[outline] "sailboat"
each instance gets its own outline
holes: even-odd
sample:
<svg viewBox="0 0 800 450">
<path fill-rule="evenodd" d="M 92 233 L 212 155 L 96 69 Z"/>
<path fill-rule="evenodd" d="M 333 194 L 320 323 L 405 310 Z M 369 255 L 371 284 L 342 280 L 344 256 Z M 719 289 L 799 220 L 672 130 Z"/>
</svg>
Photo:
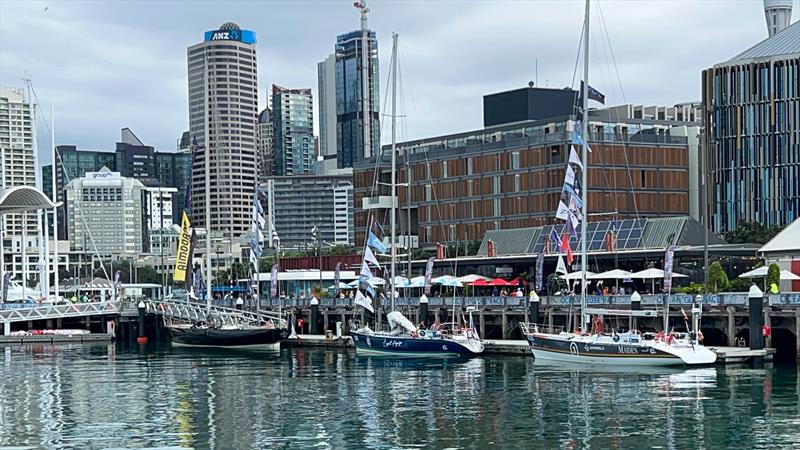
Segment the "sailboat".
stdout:
<svg viewBox="0 0 800 450">
<path fill-rule="evenodd" d="M 716 354 L 699 343 L 699 332 L 677 333 L 666 328 L 668 322 L 665 317 L 665 331 L 657 334 L 648 333 L 643 334 L 634 329 L 625 333 L 603 332 L 603 317 L 608 315 L 627 316 L 654 316 L 656 311 L 625 311 L 606 309 L 587 308 L 586 290 L 587 264 L 587 236 L 588 186 L 587 182 L 588 162 L 588 113 L 587 106 L 590 94 L 589 79 L 589 35 L 590 1 L 586 0 L 583 36 L 584 74 L 580 96 L 581 100 L 573 134 L 573 144 L 580 143 L 582 148 L 581 160 L 577 160 L 573 147 L 567 168 L 567 176 L 565 180 L 565 193 L 560 201 L 556 217 L 564 219 L 572 226 L 578 225 L 581 229 L 581 322 L 573 334 L 566 331 L 555 333 L 552 329 L 542 333 L 537 324 L 520 324 L 536 360 L 585 364 L 649 366 L 698 365 L 713 364 L 716 360 Z M 572 168 L 573 163 L 581 170 L 580 199 L 576 196 L 577 179 Z M 692 308 L 693 330 L 698 330 L 700 305 Z M 668 248 L 666 261 L 671 274 L 672 256 Z M 687 331 L 689 329 L 688 318 L 684 313 Z"/>
<path fill-rule="evenodd" d="M 171 336 L 172 345 L 179 346 L 219 347 L 232 348 L 276 350 L 280 348 L 280 341 L 288 336 L 287 321 L 277 316 L 259 315 L 256 309 L 258 319 L 231 325 L 219 325 L 212 311 L 211 239 L 210 186 L 209 90 L 208 82 L 209 64 L 206 58 L 205 94 L 205 157 L 205 203 L 206 245 L 205 290 L 207 317 L 203 322 L 170 321 L 164 323 Z M 174 273 L 174 281 L 187 283 L 189 287 L 201 291 L 203 286 L 193 286 L 189 277 L 194 278 L 191 269 L 193 240 L 189 235 L 190 223 L 187 212 L 189 204 L 190 192 L 187 192 L 182 218 L 181 231 Z M 254 192 L 252 221 L 250 234 L 251 257 L 250 261 L 255 267 L 251 273 L 255 273 L 257 281 L 258 262 L 262 249 L 264 219 L 257 186 Z M 193 163 L 197 150 L 196 145 L 192 157 Z M 257 306 L 259 298 L 256 292 Z M 203 277 L 197 277 L 201 282 Z M 231 313 L 238 312 L 232 309 Z"/>
<path fill-rule="evenodd" d="M 391 248 L 390 283 L 391 312 L 387 314 L 390 332 L 374 331 L 367 326 L 362 327 L 354 326 L 350 333 L 358 354 L 376 354 L 412 357 L 426 357 L 473 356 L 483 352 L 485 346 L 474 328 L 470 310 L 470 327 L 460 327 L 458 321 L 436 329 L 420 329 L 395 308 L 396 263 L 398 258 L 395 232 L 396 226 L 396 172 L 397 166 L 396 155 L 396 95 L 397 73 L 397 34 L 393 34 L 392 71 L 392 117 L 391 175 L 390 244 Z M 371 234 L 372 223 L 367 230 L 369 238 L 365 240 L 364 260 L 362 262 L 361 281 L 368 283 L 371 273 L 368 263 L 379 264 L 370 249 L 370 245 L 383 246 Z M 371 301 L 358 289 L 354 303 L 374 312 Z M 370 287 L 366 284 L 369 292 Z"/>
</svg>

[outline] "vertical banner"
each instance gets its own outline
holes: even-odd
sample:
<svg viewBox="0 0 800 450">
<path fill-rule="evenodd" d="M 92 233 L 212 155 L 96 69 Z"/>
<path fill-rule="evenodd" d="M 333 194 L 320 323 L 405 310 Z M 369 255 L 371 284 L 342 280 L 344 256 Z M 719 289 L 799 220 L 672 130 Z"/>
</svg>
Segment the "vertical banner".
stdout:
<svg viewBox="0 0 800 450">
<path fill-rule="evenodd" d="M 8 297 L 8 293 L 11 275 L 11 273 L 10 272 L 6 272 L 3 277 L 2 282 L 3 283 L 2 290 L 2 299 L 3 303 L 7 302 Z"/>
<path fill-rule="evenodd" d="M 664 268 L 663 291 L 668 293 L 671 289 L 672 278 L 673 272 L 673 264 L 675 245 L 669 245 L 666 251 Z"/>
<path fill-rule="evenodd" d="M 432 273 L 434 262 L 436 258 L 434 257 L 430 257 L 427 262 L 426 266 L 424 282 L 425 295 L 430 295 Z"/>
<path fill-rule="evenodd" d="M 195 248 L 196 250 L 198 238 L 195 229 L 192 229 L 190 241 L 188 261 L 187 264 L 187 269 L 188 273 L 185 280 L 184 286 L 187 291 L 189 291 L 193 288 L 194 279 L 193 256 Z M 198 293 L 200 292 L 196 290 Z"/>
<path fill-rule="evenodd" d="M 272 299 L 278 296 L 278 272 L 279 268 L 278 264 L 274 264 L 271 269 L 270 288 L 270 295 Z"/>
<path fill-rule="evenodd" d="M 191 226 L 188 216 L 185 211 L 182 214 L 181 227 L 173 276 L 174 282 L 184 282 L 186 278 L 187 267 L 189 263 L 190 243 L 189 227 Z"/>
<path fill-rule="evenodd" d="M 339 291 L 340 276 L 340 272 L 341 262 L 337 262 L 335 266 L 334 281 L 334 291 L 337 295 Z"/>
<path fill-rule="evenodd" d="M 540 252 L 537 257 L 536 273 L 535 284 L 535 289 L 537 293 L 542 290 L 543 278 L 544 253 L 545 252 Z"/>
</svg>

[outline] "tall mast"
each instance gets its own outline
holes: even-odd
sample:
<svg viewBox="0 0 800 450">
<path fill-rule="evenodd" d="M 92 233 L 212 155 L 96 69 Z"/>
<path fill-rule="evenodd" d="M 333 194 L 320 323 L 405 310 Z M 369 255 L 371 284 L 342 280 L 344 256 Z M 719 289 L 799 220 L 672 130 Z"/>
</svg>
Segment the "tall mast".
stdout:
<svg viewBox="0 0 800 450">
<path fill-rule="evenodd" d="M 390 247 L 391 245 L 390 293 L 392 310 L 394 311 L 395 307 L 395 294 L 396 250 L 396 239 L 395 235 L 396 231 L 396 208 L 397 204 L 396 193 L 396 102 L 397 76 L 397 42 L 398 34 L 394 33 L 392 37 L 393 41 L 392 62 L 392 96 L 391 133 L 391 215 L 390 221 L 391 235 Z"/>
<path fill-rule="evenodd" d="M 361 19 L 361 79 L 362 83 L 361 96 L 363 144 L 363 149 L 362 158 L 369 158 L 372 154 L 371 143 L 371 111 L 369 99 L 370 88 L 369 90 L 369 70 L 371 63 L 371 50 L 369 42 L 369 34 L 367 14 L 370 11 L 366 4 L 366 0 L 360 0 L 353 5 L 360 11 Z"/>
<path fill-rule="evenodd" d="M 582 160 L 583 164 L 581 193 L 583 206 L 582 216 L 583 222 L 581 228 L 581 317 L 583 317 L 581 326 L 585 330 L 585 325 L 589 323 L 589 319 L 585 313 L 587 307 L 586 288 L 587 254 L 588 201 L 588 192 L 587 173 L 589 168 L 588 153 L 588 113 L 587 106 L 588 102 L 589 70 L 589 30 L 590 8 L 590 0 L 585 0 L 584 39 L 583 47 L 584 55 L 584 73 L 582 87 L 582 103 L 581 107 L 583 113 L 582 128 L 581 132 L 582 136 Z"/>
<path fill-rule="evenodd" d="M 54 294 L 56 299 L 58 298 L 59 282 L 59 263 L 58 240 L 58 226 L 57 211 L 58 207 L 53 206 L 53 238 L 54 242 L 53 255 L 54 277 Z M 52 160 L 51 172 L 52 200 L 54 204 L 57 203 L 56 172 L 56 166 L 59 164 L 58 155 L 55 143 L 54 107 L 51 103 L 51 136 Z"/>
<path fill-rule="evenodd" d="M 206 290 L 207 312 L 210 316 L 212 302 L 211 298 L 212 294 L 211 261 L 211 232 L 210 225 L 211 221 L 210 206 L 210 155 L 209 104 L 209 81 L 210 71 L 209 64 L 208 49 L 206 49 L 204 61 L 205 62 L 204 85 L 204 146 L 205 198 L 205 213 L 206 243 Z"/>
</svg>

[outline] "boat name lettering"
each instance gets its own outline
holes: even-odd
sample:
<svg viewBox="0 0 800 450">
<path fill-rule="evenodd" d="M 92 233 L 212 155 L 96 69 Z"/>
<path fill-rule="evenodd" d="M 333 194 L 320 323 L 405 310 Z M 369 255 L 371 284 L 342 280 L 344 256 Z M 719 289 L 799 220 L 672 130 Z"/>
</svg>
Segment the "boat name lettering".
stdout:
<svg viewBox="0 0 800 450">
<path fill-rule="evenodd" d="M 402 342 L 397 340 L 386 340 L 388 341 L 384 341 L 383 346 L 386 347 L 393 347 L 397 348 L 398 347 L 402 347 Z"/>
<path fill-rule="evenodd" d="M 618 353 L 623 354 L 638 354 L 638 352 L 636 348 L 628 346 L 619 345 L 618 348 Z"/>
</svg>

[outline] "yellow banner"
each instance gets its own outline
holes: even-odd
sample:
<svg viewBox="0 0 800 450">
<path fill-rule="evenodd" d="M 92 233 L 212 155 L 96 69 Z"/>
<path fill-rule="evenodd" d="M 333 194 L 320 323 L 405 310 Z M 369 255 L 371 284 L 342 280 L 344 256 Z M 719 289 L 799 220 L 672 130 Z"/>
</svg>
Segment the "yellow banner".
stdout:
<svg viewBox="0 0 800 450">
<path fill-rule="evenodd" d="M 187 269 L 189 265 L 189 259 L 191 240 L 189 230 L 191 225 L 187 213 L 183 212 L 182 216 L 180 233 L 175 264 L 173 274 L 174 272 L 173 278 L 175 282 L 183 282 L 185 281 Z"/>
</svg>

